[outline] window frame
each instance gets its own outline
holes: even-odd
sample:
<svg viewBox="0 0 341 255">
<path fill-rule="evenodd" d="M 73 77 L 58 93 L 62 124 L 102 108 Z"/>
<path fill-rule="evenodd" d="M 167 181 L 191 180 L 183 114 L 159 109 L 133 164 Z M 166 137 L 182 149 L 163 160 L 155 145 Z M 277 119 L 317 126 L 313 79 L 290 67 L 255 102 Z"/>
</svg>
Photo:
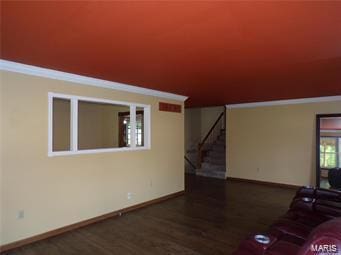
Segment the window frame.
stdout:
<svg viewBox="0 0 341 255">
<path fill-rule="evenodd" d="M 151 105 L 106 99 L 73 95 L 62 94 L 53 92 L 48 92 L 48 157 L 72 155 L 87 154 L 110 152 L 136 151 L 139 150 L 151 150 Z M 131 128 L 131 138 L 133 142 L 129 147 L 103 148 L 80 150 L 78 148 L 78 101 L 83 101 L 97 103 L 103 103 L 107 104 L 128 106 L 130 108 Z M 70 100 L 70 150 L 66 151 L 53 151 L 53 100 L 54 98 Z M 135 132 L 136 126 L 136 107 L 141 107 L 144 111 L 144 139 L 145 143 L 144 146 L 136 146 Z"/>
</svg>

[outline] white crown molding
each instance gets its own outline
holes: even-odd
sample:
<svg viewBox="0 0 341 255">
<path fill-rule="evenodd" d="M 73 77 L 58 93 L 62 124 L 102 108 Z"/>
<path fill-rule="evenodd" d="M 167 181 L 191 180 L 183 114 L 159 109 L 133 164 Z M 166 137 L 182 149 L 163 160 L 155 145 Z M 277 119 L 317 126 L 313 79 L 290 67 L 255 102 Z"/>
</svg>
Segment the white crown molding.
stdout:
<svg viewBox="0 0 341 255">
<path fill-rule="evenodd" d="M 72 82 L 79 84 L 111 89 L 133 93 L 163 98 L 181 101 L 185 101 L 188 97 L 171 93 L 150 89 L 135 86 L 121 83 L 104 80 L 70 73 L 60 71 L 29 65 L 19 63 L 0 59 L 0 70 L 14 72 L 36 76 L 53 79 Z"/>
<path fill-rule="evenodd" d="M 261 102 L 245 103 L 235 104 L 227 104 L 226 107 L 227 109 L 246 108 L 260 107 L 269 106 L 290 105 L 295 104 L 316 103 L 325 102 L 330 102 L 341 101 L 341 94 L 336 96 L 317 97 L 309 98 L 292 99 L 284 100 L 267 101 Z"/>
</svg>

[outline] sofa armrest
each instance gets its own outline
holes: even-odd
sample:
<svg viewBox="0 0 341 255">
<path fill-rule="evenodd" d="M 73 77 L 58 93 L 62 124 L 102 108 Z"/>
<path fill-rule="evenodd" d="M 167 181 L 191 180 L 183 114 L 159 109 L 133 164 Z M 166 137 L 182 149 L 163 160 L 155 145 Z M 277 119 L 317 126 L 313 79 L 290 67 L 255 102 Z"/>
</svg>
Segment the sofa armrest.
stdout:
<svg viewBox="0 0 341 255">
<path fill-rule="evenodd" d="M 314 212 L 314 204 L 316 200 L 314 198 L 310 197 L 296 197 L 292 202 L 290 206 L 290 210 L 295 211 L 299 211 L 310 212 L 308 213 Z"/>
<path fill-rule="evenodd" d="M 314 198 L 315 196 L 315 190 L 317 190 L 313 187 L 309 186 L 302 186 L 304 187 L 300 187 L 297 191 L 295 196 L 294 199 L 302 197 L 307 197 Z"/>
<path fill-rule="evenodd" d="M 258 234 L 251 235 L 246 239 L 242 242 L 237 250 L 233 255 L 242 255 L 246 254 L 259 255 L 263 255 L 269 247 L 273 245 L 277 240 L 277 237 L 267 234 L 262 234 L 258 233 Z"/>
<path fill-rule="evenodd" d="M 318 199 L 329 200 L 337 202 L 341 202 L 341 191 L 335 190 L 326 189 L 320 188 L 316 188 L 308 186 L 304 186 L 304 187 L 299 188 L 295 195 L 294 200 L 300 198 L 304 197 Z"/>
</svg>

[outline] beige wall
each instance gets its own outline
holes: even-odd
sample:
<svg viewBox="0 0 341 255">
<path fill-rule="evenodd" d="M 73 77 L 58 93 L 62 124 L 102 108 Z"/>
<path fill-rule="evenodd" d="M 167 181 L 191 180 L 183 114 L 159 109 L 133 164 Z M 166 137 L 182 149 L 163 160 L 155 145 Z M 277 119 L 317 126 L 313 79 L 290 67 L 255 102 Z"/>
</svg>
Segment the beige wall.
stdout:
<svg viewBox="0 0 341 255">
<path fill-rule="evenodd" d="M 192 108 L 188 109 L 185 109 L 185 149 L 191 149 L 191 147 L 196 145 L 199 141 L 201 136 L 201 109 L 199 108 Z"/>
<path fill-rule="evenodd" d="M 224 106 L 220 106 L 218 107 L 207 107 L 201 108 L 201 138 L 203 139 L 211 128 L 219 116 L 224 110 Z"/>
<path fill-rule="evenodd" d="M 84 220 L 126 207 L 180 191 L 184 189 L 184 114 L 164 112 L 158 111 L 158 98 L 88 86 L 83 86 L 66 82 L 6 72 L 2 72 L 3 78 L 1 85 L 1 135 L 3 139 L 2 143 L 5 149 L 1 154 L 3 160 L 1 165 L 3 173 L 1 182 L 2 192 L 1 196 L 3 220 L 1 244 L 5 244 Z M 48 109 L 48 92 L 70 94 L 139 103 L 151 105 L 151 150 L 123 152 L 116 152 L 81 155 L 51 157 L 47 157 Z M 25 219 L 15 219 L 19 210 L 25 210 Z M 133 192 L 132 200 L 127 200 L 127 192 Z M 171 103 L 180 103 L 175 101 L 161 99 Z"/>
<path fill-rule="evenodd" d="M 278 106 L 260 107 L 228 110 L 227 117 L 227 176 L 232 177 L 297 185 L 315 185 L 315 115 L 321 113 L 341 113 L 341 102 L 330 102 L 328 103 L 315 103 Z"/>
</svg>

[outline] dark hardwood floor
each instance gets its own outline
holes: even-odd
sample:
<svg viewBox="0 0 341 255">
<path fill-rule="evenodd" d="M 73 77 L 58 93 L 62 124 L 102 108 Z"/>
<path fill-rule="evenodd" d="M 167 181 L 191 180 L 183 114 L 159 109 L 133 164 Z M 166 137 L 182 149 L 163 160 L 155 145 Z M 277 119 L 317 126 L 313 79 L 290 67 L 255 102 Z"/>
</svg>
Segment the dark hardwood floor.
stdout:
<svg viewBox="0 0 341 255">
<path fill-rule="evenodd" d="M 231 254 L 238 246 L 240 241 L 250 233 L 263 231 L 272 222 L 286 211 L 294 194 L 295 190 L 234 181 L 227 181 L 201 177 L 186 176 L 186 194 L 179 197 L 132 212 L 91 225 L 5 253 L 13 255 L 66 255 L 70 254 L 87 255 L 116 254 L 120 255 L 131 254 L 174 254 L 178 255 L 201 254 Z"/>
</svg>

